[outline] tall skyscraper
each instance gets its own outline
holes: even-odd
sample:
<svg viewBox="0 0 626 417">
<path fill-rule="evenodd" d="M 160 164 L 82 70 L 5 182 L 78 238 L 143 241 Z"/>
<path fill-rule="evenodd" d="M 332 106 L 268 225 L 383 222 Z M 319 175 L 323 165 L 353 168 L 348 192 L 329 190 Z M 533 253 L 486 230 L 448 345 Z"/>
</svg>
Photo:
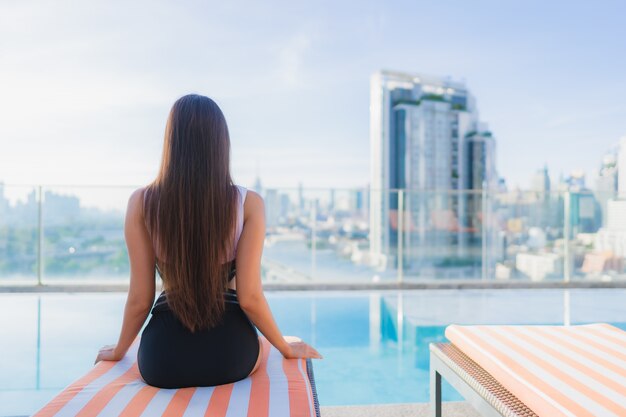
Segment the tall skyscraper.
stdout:
<svg viewBox="0 0 626 417">
<path fill-rule="evenodd" d="M 371 171 L 370 220 L 370 255 L 372 263 L 380 265 L 389 264 L 397 254 L 398 236 L 398 223 L 403 223 L 403 232 L 400 237 L 408 268 L 425 266 L 468 255 L 468 245 L 477 243 L 472 234 L 480 233 L 480 223 L 486 219 L 482 216 L 485 202 L 481 198 L 481 190 L 486 187 L 495 189 L 497 182 L 494 163 L 495 142 L 486 125 L 480 122 L 474 98 L 463 83 L 429 76 L 383 71 L 373 75 L 371 79 L 370 118 Z M 406 189 L 402 220 L 398 216 L 398 189 Z"/>
<path fill-rule="evenodd" d="M 553 189 L 548 167 L 546 164 L 543 168 L 536 171 L 531 178 L 530 185 L 530 193 L 525 196 L 527 215 L 528 219 L 526 224 L 541 228 L 557 228 L 562 227 L 562 214 L 563 201 L 557 190 Z M 565 181 L 562 177 L 560 181 Z"/>
<path fill-rule="evenodd" d="M 616 152 L 607 152 L 603 157 L 598 176 L 596 179 L 596 191 L 609 194 L 613 197 L 618 190 L 618 157 Z"/>
<path fill-rule="evenodd" d="M 279 195 L 278 190 L 269 188 L 265 190 L 264 200 L 265 204 L 265 208 L 266 224 L 267 228 L 270 229 L 277 227 L 279 223 L 281 215 L 281 204 Z"/>
<path fill-rule="evenodd" d="M 604 155 L 602 161 L 595 185 L 594 194 L 598 202 L 599 202 L 602 214 L 602 221 L 606 223 L 608 216 L 608 201 L 617 197 L 618 187 L 618 155 L 619 149 L 613 149 Z"/>
<path fill-rule="evenodd" d="M 619 258 L 626 258 L 626 135 L 620 139 L 617 151 L 617 157 L 612 160 L 604 158 L 602 169 L 600 173 L 600 178 L 604 178 L 609 186 L 604 191 L 604 197 L 608 198 L 605 204 L 602 200 L 604 215 L 604 227 L 600 228 L 596 236 L 595 248 L 597 252 L 605 252 Z"/>
<path fill-rule="evenodd" d="M 535 172 L 531 179 L 531 190 L 541 194 L 548 194 L 551 190 L 551 182 L 547 165 L 544 168 Z"/>
<path fill-rule="evenodd" d="M 304 191 L 302 182 L 298 182 L 298 192 L 297 201 L 298 213 L 299 215 L 303 215 L 305 210 L 305 202 Z"/>
</svg>

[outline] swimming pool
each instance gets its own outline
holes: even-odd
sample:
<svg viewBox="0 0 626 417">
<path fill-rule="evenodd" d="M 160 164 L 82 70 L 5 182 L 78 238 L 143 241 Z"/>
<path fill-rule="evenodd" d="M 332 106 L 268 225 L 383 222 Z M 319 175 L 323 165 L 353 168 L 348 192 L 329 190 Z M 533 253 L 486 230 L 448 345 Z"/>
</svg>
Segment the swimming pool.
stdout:
<svg viewBox="0 0 626 417">
<path fill-rule="evenodd" d="M 283 333 L 299 336 L 316 347 L 326 358 L 313 362 L 320 405 L 335 405 L 422 402 L 428 401 L 428 343 L 444 340 L 443 331 L 448 323 L 475 324 L 501 324 L 505 323 L 546 324 L 609 322 L 626 329 L 626 289 L 582 289 L 578 290 L 474 290 L 334 291 L 273 292 L 266 294 Z M 35 411 L 65 386 L 90 369 L 100 346 L 116 342 L 126 294 L 101 293 L 92 294 L 0 294 L 0 416 L 27 415 Z M 448 387 L 444 392 L 444 399 L 452 401 L 460 398 Z"/>
</svg>

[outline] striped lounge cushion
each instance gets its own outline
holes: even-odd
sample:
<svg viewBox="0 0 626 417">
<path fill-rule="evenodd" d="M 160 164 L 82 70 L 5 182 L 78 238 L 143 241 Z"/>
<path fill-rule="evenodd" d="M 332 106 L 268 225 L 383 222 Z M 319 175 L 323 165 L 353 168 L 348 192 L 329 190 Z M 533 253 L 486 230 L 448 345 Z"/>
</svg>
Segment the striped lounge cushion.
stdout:
<svg viewBox="0 0 626 417">
<path fill-rule="evenodd" d="M 263 358 L 259 368 L 252 376 L 235 383 L 212 387 L 173 389 L 161 389 L 149 386 L 141 379 L 137 366 L 136 357 L 138 342 L 134 343 L 125 357 L 118 362 L 99 362 L 91 371 L 64 390 L 33 416 L 39 417 L 84 416 L 148 416 L 189 417 L 193 416 L 212 417 L 319 417 L 319 408 L 310 360 L 298 359 L 286 359 L 263 337 Z"/>
<path fill-rule="evenodd" d="M 607 416 L 626 417 L 626 332 L 604 323 L 577 326 L 449 326 L 446 330 L 446 337 L 458 348 L 489 373 L 515 396 L 539 416 L 554 417 L 566 416 L 571 417 L 603 417 Z"/>
</svg>

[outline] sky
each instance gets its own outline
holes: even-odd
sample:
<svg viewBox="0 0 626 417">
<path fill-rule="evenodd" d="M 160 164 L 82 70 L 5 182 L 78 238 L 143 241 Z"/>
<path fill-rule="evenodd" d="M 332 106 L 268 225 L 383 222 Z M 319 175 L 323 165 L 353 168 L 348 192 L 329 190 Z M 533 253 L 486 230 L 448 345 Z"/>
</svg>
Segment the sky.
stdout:
<svg viewBox="0 0 626 417">
<path fill-rule="evenodd" d="M 582 168 L 591 184 L 603 157 L 626 133 L 626 3 L 619 1 L 389 1 L 358 0 L 334 1 L 140 1 L 96 0 L 87 2 L 2 0 L 0 4 L 0 180 L 8 184 L 72 184 L 145 185 L 153 179 L 159 166 L 166 117 L 173 102 L 186 93 L 200 93 L 214 98 L 225 112 L 231 135 L 233 180 L 250 187 L 258 174 L 266 187 L 358 187 L 369 182 L 369 83 L 371 74 L 382 69 L 438 75 L 464 81 L 476 98 L 482 121 L 487 122 L 497 141 L 497 169 L 510 186 L 528 187 L 533 173 L 547 164 L 554 178 Z"/>
</svg>

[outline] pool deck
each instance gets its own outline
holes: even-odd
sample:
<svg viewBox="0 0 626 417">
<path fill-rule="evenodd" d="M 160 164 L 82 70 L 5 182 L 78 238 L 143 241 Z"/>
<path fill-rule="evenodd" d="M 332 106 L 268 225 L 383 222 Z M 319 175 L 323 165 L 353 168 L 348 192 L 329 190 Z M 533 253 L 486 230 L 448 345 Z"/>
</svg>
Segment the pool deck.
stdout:
<svg viewBox="0 0 626 417">
<path fill-rule="evenodd" d="M 391 404 L 377 405 L 355 406 L 324 406 L 320 407 L 321 417 L 429 417 L 430 408 L 428 404 L 417 403 L 413 404 Z M 463 402 L 443 402 L 443 415 L 447 417 L 480 417 L 480 414 L 467 404 Z"/>
</svg>

